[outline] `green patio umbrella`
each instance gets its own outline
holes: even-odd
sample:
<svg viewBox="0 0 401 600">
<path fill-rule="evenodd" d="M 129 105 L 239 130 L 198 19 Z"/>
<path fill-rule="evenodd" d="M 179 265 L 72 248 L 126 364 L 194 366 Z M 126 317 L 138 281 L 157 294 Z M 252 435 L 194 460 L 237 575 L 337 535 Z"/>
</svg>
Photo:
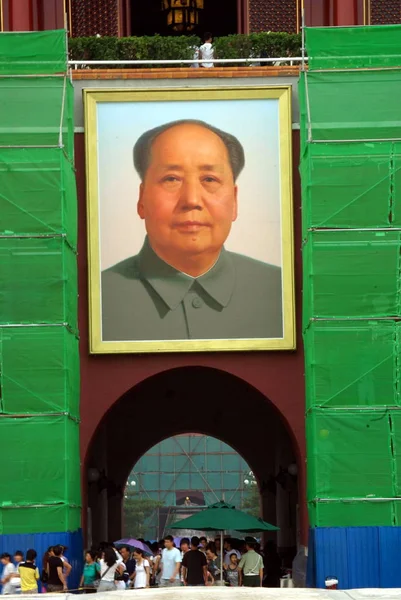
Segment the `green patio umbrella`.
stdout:
<svg viewBox="0 0 401 600">
<path fill-rule="evenodd" d="M 241 532 L 253 533 L 267 531 L 276 531 L 280 529 L 260 519 L 239 510 L 236 510 L 234 506 L 223 502 L 219 502 L 210 506 L 205 510 L 199 512 L 185 519 L 179 521 L 170 526 L 171 529 L 186 529 L 206 531 L 221 531 L 221 547 L 223 550 L 223 539 L 224 531 L 229 530 L 233 530 Z M 223 569 L 221 569 L 221 582 L 223 579 Z"/>
</svg>

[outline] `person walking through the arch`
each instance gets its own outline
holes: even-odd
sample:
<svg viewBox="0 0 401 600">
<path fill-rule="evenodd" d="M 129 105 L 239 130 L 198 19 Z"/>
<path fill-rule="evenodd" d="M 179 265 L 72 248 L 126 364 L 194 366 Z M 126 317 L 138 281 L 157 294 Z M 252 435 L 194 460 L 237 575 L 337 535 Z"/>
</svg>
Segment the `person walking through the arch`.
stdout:
<svg viewBox="0 0 401 600">
<path fill-rule="evenodd" d="M 244 587 L 261 587 L 263 579 L 263 557 L 254 550 L 258 542 L 252 537 L 245 538 L 247 552 L 242 557 L 239 564 L 240 579 Z"/>
<path fill-rule="evenodd" d="M 191 549 L 184 554 L 182 565 L 182 573 L 184 585 L 195 586 L 205 585 L 207 581 L 207 574 L 208 570 L 206 557 L 204 553 L 199 550 L 200 539 L 195 535 L 191 540 Z"/>
<path fill-rule="evenodd" d="M 174 538 L 170 535 L 166 536 L 164 541 L 165 547 L 162 552 L 161 564 L 162 570 L 160 581 L 160 587 L 166 587 L 177 586 L 181 585 L 180 579 L 181 553 L 174 545 Z"/>
</svg>

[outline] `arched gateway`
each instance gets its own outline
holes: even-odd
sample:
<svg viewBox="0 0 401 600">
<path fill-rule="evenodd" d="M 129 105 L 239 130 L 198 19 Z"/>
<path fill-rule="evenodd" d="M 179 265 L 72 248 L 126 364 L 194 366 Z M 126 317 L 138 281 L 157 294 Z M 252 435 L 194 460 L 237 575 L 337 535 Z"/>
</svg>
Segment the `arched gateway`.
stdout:
<svg viewBox="0 0 401 600">
<path fill-rule="evenodd" d="M 233 447 L 250 465 L 258 482 L 261 498 L 261 505 L 264 518 L 279 525 L 278 544 L 283 550 L 293 548 L 299 540 L 303 521 L 298 516 L 297 506 L 303 495 L 303 479 L 302 454 L 298 438 L 285 418 L 268 398 L 245 380 L 219 369 L 202 366 L 186 366 L 162 371 L 140 381 L 115 400 L 101 419 L 91 437 L 84 461 L 84 488 L 87 492 L 88 535 L 96 543 L 103 539 L 117 539 L 121 536 L 123 491 L 128 476 L 134 464 L 150 447 L 170 436 L 188 432 L 201 433 L 217 437 Z M 288 476 L 287 467 L 294 462 L 298 465 L 299 478 Z"/>
</svg>

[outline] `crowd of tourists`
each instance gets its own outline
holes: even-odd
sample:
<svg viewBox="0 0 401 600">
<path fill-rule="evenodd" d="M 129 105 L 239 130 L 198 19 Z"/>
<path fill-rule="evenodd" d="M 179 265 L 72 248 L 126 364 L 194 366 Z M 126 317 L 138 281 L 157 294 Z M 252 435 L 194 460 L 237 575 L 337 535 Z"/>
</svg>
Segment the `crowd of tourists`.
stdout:
<svg viewBox="0 0 401 600">
<path fill-rule="evenodd" d="M 269 542 L 262 552 L 256 539 L 248 537 L 243 540 L 225 538 L 223 550 L 219 538 L 209 540 L 205 537 L 182 538 L 177 548 L 173 537 L 168 535 L 160 542 L 149 543 L 149 552 L 128 546 L 115 547 L 112 543 L 103 542 L 98 548 L 86 551 L 84 566 L 78 589 L 85 593 L 91 593 L 153 587 L 194 586 L 213 585 L 223 581 L 224 585 L 254 587 L 264 586 L 275 587 L 279 585 L 280 573 L 280 561 L 273 543 Z M 60 545 L 48 548 L 43 558 L 41 573 L 36 565 L 37 554 L 34 549 L 27 550 L 25 558 L 21 551 L 16 551 L 13 557 L 7 553 L 2 554 L 0 558 L 3 568 L 0 581 L 3 595 L 16 594 L 37 594 L 40 581 L 41 592 L 57 593 L 69 591 L 68 581 L 72 568 L 65 554 L 67 547 Z"/>
</svg>

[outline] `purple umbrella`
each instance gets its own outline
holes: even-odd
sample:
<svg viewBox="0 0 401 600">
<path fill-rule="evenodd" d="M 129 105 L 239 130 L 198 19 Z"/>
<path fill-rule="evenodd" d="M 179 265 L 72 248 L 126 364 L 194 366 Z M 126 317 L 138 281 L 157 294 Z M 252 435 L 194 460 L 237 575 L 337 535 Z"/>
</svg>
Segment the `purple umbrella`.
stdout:
<svg viewBox="0 0 401 600">
<path fill-rule="evenodd" d="M 144 543 L 136 539 L 132 538 L 125 538 L 114 542 L 116 547 L 126 545 L 131 547 L 132 548 L 137 548 L 150 555 L 154 554 L 153 553 L 149 547 Z"/>
</svg>

